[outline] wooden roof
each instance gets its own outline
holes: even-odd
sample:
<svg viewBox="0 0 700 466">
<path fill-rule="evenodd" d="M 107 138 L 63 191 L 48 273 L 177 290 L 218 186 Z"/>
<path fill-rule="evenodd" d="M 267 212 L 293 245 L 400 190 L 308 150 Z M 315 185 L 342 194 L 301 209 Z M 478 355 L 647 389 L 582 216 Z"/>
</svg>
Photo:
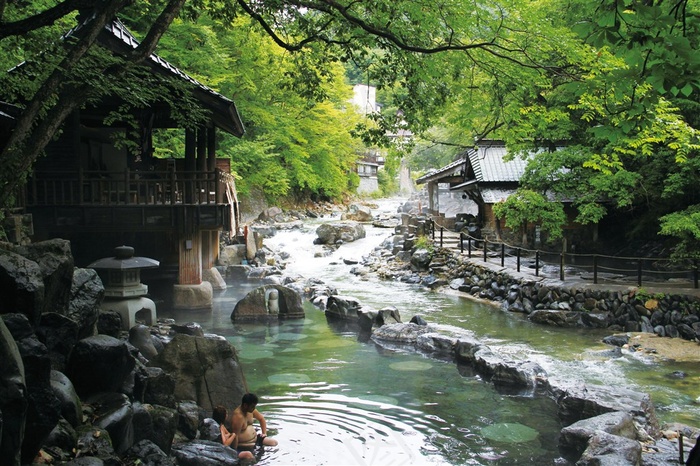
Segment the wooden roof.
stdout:
<svg viewBox="0 0 700 466">
<path fill-rule="evenodd" d="M 186 81 L 193 85 L 195 97 L 203 106 L 211 112 L 213 124 L 221 129 L 239 137 L 246 131 L 234 102 L 228 98 L 201 83 L 156 54 L 151 54 L 147 60 L 146 65 L 154 72 L 169 77 Z M 120 20 L 116 19 L 105 25 L 105 28 L 98 38 L 99 43 L 116 53 L 125 53 L 136 48 L 140 43 Z M 77 26 L 66 35 L 78 34 L 82 26 Z"/>
</svg>

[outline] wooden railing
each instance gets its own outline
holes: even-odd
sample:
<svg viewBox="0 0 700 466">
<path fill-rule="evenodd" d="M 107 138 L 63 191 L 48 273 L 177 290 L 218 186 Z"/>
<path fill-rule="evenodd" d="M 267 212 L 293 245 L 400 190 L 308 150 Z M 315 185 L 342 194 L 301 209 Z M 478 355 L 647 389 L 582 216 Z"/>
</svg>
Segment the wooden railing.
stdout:
<svg viewBox="0 0 700 466">
<path fill-rule="evenodd" d="M 482 238 L 476 238 L 462 232 L 457 233 L 441 227 L 436 228 L 433 221 L 428 221 L 426 225 L 424 234 L 430 235 L 436 246 L 457 249 L 469 258 L 480 259 L 484 262 L 495 261 L 502 267 L 512 267 L 518 272 L 530 271 L 535 277 L 554 278 L 564 282 L 575 280 L 589 281 L 595 284 L 609 283 L 633 286 L 663 286 L 669 288 L 700 288 L 700 264 L 695 259 L 675 260 L 665 257 L 631 257 L 611 256 L 600 254 L 582 254 L 567 252 L 556 252 L 528 249 Z"/>
<path fill-rule="evenodd" d="M 24 201 L 26 207 L 37 206 L 68 205 L 164 205 L 187 204 L 226 204 L 226 184 L 231 182 L 230 175 L 219 170 L 200 172 L 177 171 L 173 170 L 140 172 L 125 170 L 120 172 L 96 171 L 37 173 L 29 180 Z"/>
</svg>

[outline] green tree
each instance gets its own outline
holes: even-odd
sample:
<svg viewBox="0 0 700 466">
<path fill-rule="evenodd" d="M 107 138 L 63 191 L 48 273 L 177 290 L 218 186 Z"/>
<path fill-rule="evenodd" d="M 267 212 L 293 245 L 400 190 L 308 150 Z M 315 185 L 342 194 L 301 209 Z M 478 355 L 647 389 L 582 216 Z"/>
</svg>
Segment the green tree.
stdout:
<svg viewBox="0 0 700 466">
<path fill-rule="evenodd" d="M 345 4 L 327 0 L 295 1 L 259 1 L 159 0 L 130 4 L 129 0 L 102 0 L 98 2 L 71 0 L 48 4 L 41 0 L 16 3 L 0 0 L 0 36 L 3 64 L 20 57 L 36 60 L 34 52 L 50 49 L 49 37 L 58 37 L 58 29 L 75 18 L 78 9 L 87 12 L 79 39 L 51 48 L 53 61 L 47 61 L 45 68 L 37 70 L 33 83 L 21 81 L 21 93 L 27 96 L 11 137 L 0 153 L 0 203 L 10 205 L 11 196 L 22 180 L 36 158 L 70 113 L 91 99 L 95 100 L 105 93 L 114 93 L 121 82 L 119 76 L 135 67 L 154 51 L 159 40 L 178 15 L 187 20 L 210 19 L 217 28 L 232 30 L 240 27 L 239 18 L 250 18 L 279 48 L 290 54 L 294 69 L 287 69 L 288 86 L 309 101 L 323 102 L 327 95 L 325 84 L 334 81 L 338 62 L 351 62 L 371 69 L 373 82 L 382 88 L 393 88 L 394 107 L 403 111 L 403 117 L 413 130 L 427 128 L 433 115 L 450 94 L 449 86 L 465 61 L 473 64 L 486 59 L 503 60 L 534 68 L 543 66 L 530 58 L 529 49 L 537 46 L 537 41 L 526 41 L 528 34 L 515 3 L 506 0 L 502 5 L 468 3 L 463 1 L 439 2 L 381 0 Z M 127 55 L 101 64 L 87 64 L 82 68 L 96 71 L 91 77 L 77 74 L 79 63 L 89 57 L 99 30 L 118 13 L 133 19 L 143 33 L 142 46 Z M 269 137 L 265 140 L 281 154 L 286 167 L 291 168 L 293 183 L 301 189 L 321 189 L 320 181 L 298 171 L 316 165 L 311 154 L 302 154 L 294 143 L 302 143 L 310 134 L 302 132 L 290 137 Z M 213 37 L 209 31 L 197 31 L 188 35 L 193 50 Z M 446 69 L 446 59 L 436 58 L 445 51 L 460 59 Z M 19 45 L 20 50 L 8 52 L 7 44 Z M 237 52 L 223 48 L 223 57 Z M 382 124 L 395 124 L 397 119 L 392 117 Z M 192 64 L 202 57 L 191 56 Z M 243 90 L 232 95 L 238 100 Z"/>
<path fill-rule="evenodd" d="M 527 224 L 537 224 L 543 233 L 547 233 L 548 240 L 553 241 L 562 237 L 562 227 L 567 220 L 561 202 L 552 201 L 540 193 L 525 189 L 521 189 L 511 195 L 504 201 L 494 204 L 493 209 L 495 216 L 500 219 L 505 219 L 505 226 L 515 231 L 520 231 L 523 245 L 528 243 Z"/>
</svg>

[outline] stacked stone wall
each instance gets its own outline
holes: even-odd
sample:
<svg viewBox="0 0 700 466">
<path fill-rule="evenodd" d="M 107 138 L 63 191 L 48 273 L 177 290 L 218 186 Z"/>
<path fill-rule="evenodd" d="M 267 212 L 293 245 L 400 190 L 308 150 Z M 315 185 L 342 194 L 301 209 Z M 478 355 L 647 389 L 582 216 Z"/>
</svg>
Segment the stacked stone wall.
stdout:
<svg viewBox="0 0 700 466">
<path fill-rule="evenodd" d="M 689 340 L 700 340 L 700 299 L 695 296 L 679 293 L 664 293 L 652 294 L 645 292 L 643 288 L 605 289 L 583 286 L 567 286 L 552 280 L 534 280 L 529 277 L 519 277 L 517 273 L 504 269 L 497 270 L 451 254 L 448 267 L 454 279 L 451 285 L 461 291 L 486 300 L 498 302 L 508 311 L 525 313 L 533 321 L 560 326 L 606 328 L 613 331 L 648 332 L 662 336 L 679 337 Z"/>
</svg>

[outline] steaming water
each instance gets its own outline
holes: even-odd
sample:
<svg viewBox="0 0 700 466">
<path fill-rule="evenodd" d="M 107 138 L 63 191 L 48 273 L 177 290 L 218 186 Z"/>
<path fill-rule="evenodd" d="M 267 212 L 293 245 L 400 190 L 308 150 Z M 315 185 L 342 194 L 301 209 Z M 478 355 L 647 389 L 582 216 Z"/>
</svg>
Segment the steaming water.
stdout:
<svg viewBox="0 0 700 466">
<path fill-rule="evenodd" d="M 554 403 L 548 398 L 500 393 L 467 368 L 404 351 L 393 351 L 358 342 L 354 331 L 328 324 L 322 311 L 305 302 L 306 319 L 275 324 L 232 324 L 229 317 L 236 302 L 261 283 L 232 284 L 216 297 L 212 312 L 176 312 L 159 309 L 159 316 L 199 322 L 208 331 L 226 336 L 237 349 L 249 388 L 263 398 L 258 408 L 265 413 L 270 435 L 277 437 L 280 446 L 264 450 L 258 465 L 418 465 L 422 464 L 493 465 L 569 464 L 561 458 L 557 446 L 560 425 Z M 286 272 L 318 278 L 371 307 L 397 306 L 405 322 L 417 313 L 434 323 L 467 329 L 498 352 L 538 362 L 551 377 L 611 385 L 622 384 L 651 393 L 661 418 L 700 426 L 700 411 L 695 402 L 698 373 L 698 365 L 656 365 L 628 354 L 613 360 L 603 354 L 607 348 L 598 342 L 606 334 L 590 330 L 559 329 L 533 325 L 520 315 L 504 312 L 496 307 L 402 283 L 360 278 L 350 273 L 351 266 L 345 265 L 342 259 L 361 259 L 392 232 L 368 226 L 366 239 L 342 245 L 331 257 L 314 257 L 315 223 L 302 230 L 281 232 L 264 242 L 271 248 L 287 251 L 291 256 Z M 394 213 L 400 201 L 381 201 L 381 208 Z M 672 379 L 667 376 L 676 369 L 689 373 L 685 379 Z"/>
</svg>

